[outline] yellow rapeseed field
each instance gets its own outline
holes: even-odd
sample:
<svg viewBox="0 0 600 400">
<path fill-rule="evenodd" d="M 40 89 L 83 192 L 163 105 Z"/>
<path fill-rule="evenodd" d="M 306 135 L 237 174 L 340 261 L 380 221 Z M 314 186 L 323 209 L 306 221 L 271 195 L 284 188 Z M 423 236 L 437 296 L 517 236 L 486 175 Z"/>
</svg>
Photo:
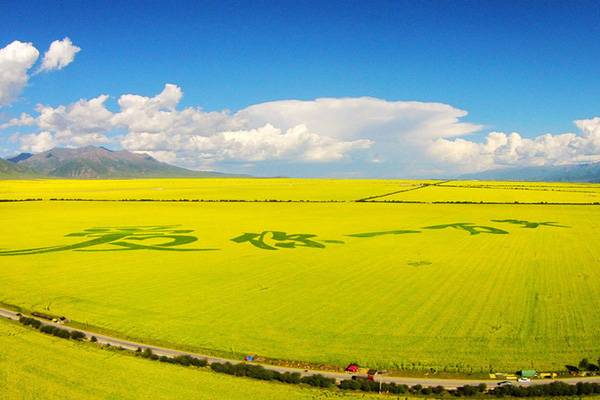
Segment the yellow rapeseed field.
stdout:
<svg viewBox="0 0 600 400">
<path fill-rule="evenodd" d="M 181 199 L 196 200 L 221 200 L 266 201 L 270 200 L 341 201 L 355 200 L 376 195 L 382 195 L 399 190 L 416 187 L 437 181 L 357 180 L 303 179 L 155 179 L 133 180 L 57 180 L 32 181 L 0 180 L 0 199 L 18 199 L 37 198 L 46 200 L 51 199 L 119 200 L 128 199 L 177 200 Z"/>
<path fill-rule="evenodd" d="M 207 369 L 185 368 L 128 356 L 115 351 L 102 350 L 80 343 L 52 337 L 0 320 L 0 400 L 77 399 L 209 399 L 213 400 L 246 399 L 320 399 L 333 397 L 333 393 L 329 391 L 265 382 L 215 373 Z M 347 399 L 365 398 L 361 394 L 335 393 L 336 397 Z"/>
<path fill-rule="evenodd" d="M 412 204 L 351 201 L 415 187 L 407 194 L 446 189 L 399 181 L 305 181 L 288 191 L 267 180 L 246 180 L 243 188 L 230 189 L 231 180 L 224 180 L 222 197 L 216 180 L 205 199 L 197 190 L 205 181 L 165 181 L 161 186 L 181 188 L 173 199 L 224 200 L 257 198 L 286 200 L 282 202 L 193 202 L 45 201 L 0 203 L 0 280 L 2 287 L 0 301 L 30 310 L 46 311 L 132 338 L 225 352 L 238 357 L 251 353 L 278 359 L 342 365 L 352 362 L 370 366 L 417 369 L 434 367 L 451 371 L 517 370 L 521 368 L 560 369 L 585 357 L 594 361 L 600 354 L 599 245 L 600 209 L 593 205 L 545 205 L 511 204 Z M 109 200 L 137 197 L 136 187 L 146 191 L 156 181 L 94 181 Z M 20 188 L 22 198 L 55 197 L 55 182 L 5 183 Z M 120 190 L 113 196 L 106 187 L 131 182 L 132 191 Z M 466 201 L 459 190 L 509 190 L 448 187 L 456 193 L 455 201 Z M 81 193 L 91 196 L 93 183 L 81 182 Z M 335 200 L 343 202 L 286 202 L 311 198 L 320 201 Z M 558 191 L 545 191 L 550 203 Z M 77 185 L 70 182 L 69 193 L 76 193 Z M 13 193 L 0 192 L 0 199 L 8 197 Z M 583 186 L 576 191 L 588 194 Z"/>
<path fill-rule="evenodd" d="M 553 183 L 493 182 L 470 182 L 450 181 L 427 186 L 416 190 L 407 190 L 385 196 L 378 197 L 376 201 L 435 202 L 477 202 L 500 203 L 573 203 L 577 204 L 600 203 L 600 184 Z"/>
</svg>

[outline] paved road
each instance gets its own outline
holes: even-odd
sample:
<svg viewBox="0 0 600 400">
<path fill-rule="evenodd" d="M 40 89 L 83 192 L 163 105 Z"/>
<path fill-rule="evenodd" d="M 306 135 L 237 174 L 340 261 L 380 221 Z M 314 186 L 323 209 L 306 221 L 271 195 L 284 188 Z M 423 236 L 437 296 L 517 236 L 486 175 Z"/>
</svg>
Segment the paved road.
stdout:
<svg viewBox="0 0 600 400">
<path fill-rule="evenodd" d="M 151 349 L 155 355 L 173 357 L 183 355 L 187 355 L 192 357 L 206 359 L 210 363 L 215 362 L 222 363 L 229 362 L 236 365 L 242 361 L 208 356 L 159 347 L 136 342 L 123 340 L 78 329 L 74 329 L 62 324 L 57 324 L 38 318 L 45 325 L 50 325 L 71 331 L 78 330 L 84 333 L 88 339 L 92 336 L 96 337 L 99 343 L 114 346 L 121 346 L 126 349 L 131 350 L 135 350 L 139 347 L 143 350 L 147 348 Z M 393 377 L 382 375 L 378 375 L 375 380 L 389 383 L 404 384 L 409 386 L 413 386 L 419 384 L 423 386 L 442 386 L 447 389 L 454 389 L 461 386 L 470 385 L 478 385 L 483 382 L 490 388 L 497 386 L 498 380 L 471 380 L 423 378 L 413 378 Z M 303 375 L 309 375 L 320 374 L 328 377 L 335 378 L 338 382 L 342 380 L 351 379 L 352 374 L 327 372 L 311 370 L 307 372 L 304 370 L 261 364 L 267 369 L 277 371 L 282 373 L 287 372 L 299 372 Z M 554 381 L 559 380 L 570 384 L 574 384 L 578 382 L 600 382 L 600 377 L 580 377 L 578 378 L 554 379 Z M 14 312 L 0 308 L 0 316 L 19 321 L 19 316 Z M 511 384 L 526 386 L 534 384 L 549 383 L 551 380 L 534 380 L 528 383 L 514 382 Z"/>
</svg>

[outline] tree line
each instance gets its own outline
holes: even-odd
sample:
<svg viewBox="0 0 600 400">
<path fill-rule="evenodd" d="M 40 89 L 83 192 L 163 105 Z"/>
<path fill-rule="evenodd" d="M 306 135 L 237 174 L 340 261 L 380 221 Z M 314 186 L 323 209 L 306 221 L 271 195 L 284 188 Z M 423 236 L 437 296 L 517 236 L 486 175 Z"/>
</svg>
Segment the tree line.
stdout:
<svg viewBox="0 0 600 400">
<path fill-rule="evenodd" d="M 82 332 L 75 330 L 71 330 L 63 329 L 50 325 L 44 324 L 40 321 L 34 318 L 27 317 L 21 316 L 19 320 L 23 325 L 27 326 L 31 326 L 36 329 L 40 330 L 40 332 L 44 333 L 58 337 L 67 339 L 82 340 L 86 338 L 86 335 Z"/>
<path fill-rule="evenodd" d="M 378 382 L 366 379 L 357 379 L 343 380 L 336 386 L 336 379 L 326 377 L 320 374 L 302 376 L 299 372 L 281 372 L 265 368 L 261 365 L 245 363 L 233 364 L 229 362 L 222 363 L 214 362 L 209 365 L 213 371 L 230 375 L 244 377 L 266 381 L 277 381 L 289 384 L 304 384 L 321 388 L 333 388 L 337 386 L 340 390 L 387 393 L 392 394 L 408 394 L 426 396 L 483 397 L 513 397 L 517 398 L 534 397 L 550 397 L 595 395 L 600 394 L 600 383 L 592 382 L 580 382 L 574 385 L 558 381 L 548 384 L 525 386 L 500 386 L 488 390 L 486 384 L 482 383 L 476 386 L 467 385 L 453 389 L 446 389 L 442 386 L 426 387 L 419 385 L 410 386 L 402 384 Z M 138 347 L 133 353 L 137 356 L 152 360 L 189 367 L 209 367 L 208 359 L 195 357 L 190 355 L 180 355 L 175 357 L 159 356 L 149 348 L 142 349 Z M 41 332 L 65 339 L 84 340 L 87 336 L 81 331 L 63 329 L 43 323 L 37 319 L 21 316 L 19 320 L 24 326 L 31 326 Z M 585 358 L 580 364 L 581 368 L 590 367 L 589 362 Z M 96 336 L 92 336 L 89 341 L 97 342 Z M 121 347 L 117 347 L 118 350 L 126 350 Z"/>
</svg>

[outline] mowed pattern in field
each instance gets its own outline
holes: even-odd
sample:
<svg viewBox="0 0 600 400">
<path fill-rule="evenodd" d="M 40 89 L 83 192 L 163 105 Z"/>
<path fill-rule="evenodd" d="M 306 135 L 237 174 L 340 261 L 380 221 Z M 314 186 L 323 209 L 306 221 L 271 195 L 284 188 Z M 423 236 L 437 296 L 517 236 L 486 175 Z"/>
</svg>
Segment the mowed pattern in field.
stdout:
<svg viewBox="0 0 600 400">
<path fill-rule="evenodd" d="M 349 362 L 390 367 L 429 365 L 451 369 L 558 368 L 585 357 L 592 359 L 600 352 L 599 280 L 600 252 L 596 242 L 600 217 L 596 206 L 338 203 L 200 203 L 30 202 L 0 204 L 2 251 L 79 243 L 87 238 L 66 235 L 100 227 L 177 225 L 199 240 L 178 248 L 218 250 L 184 252 L 147 250 L 90 251 L 120 248 L 110 243 L 94 248 L 0 257 L 0 280 L 4 283 L 0 301 L 36 310 L 49 308 L 51 312 L 133 337 L 217 350 L 344 365 Z M 311 235 L 277 242 L 271 233 L 264 235 L 266 244 L 288 243 L 287 247 L 265 249 L 239 237 L 267 231 Z M 157 244 L 161 239 L 145 239 L 136 243 Z M 302 238 L 321 246 L 302 246 Z"/>
</svg>

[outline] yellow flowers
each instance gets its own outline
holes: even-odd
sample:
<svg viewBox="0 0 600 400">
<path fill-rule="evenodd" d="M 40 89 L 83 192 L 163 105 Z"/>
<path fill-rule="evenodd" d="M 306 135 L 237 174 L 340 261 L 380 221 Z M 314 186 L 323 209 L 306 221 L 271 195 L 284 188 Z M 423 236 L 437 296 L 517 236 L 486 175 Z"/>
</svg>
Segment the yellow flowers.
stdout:
<svg viewBox="0 0 600 400">
<path fill-rule="evenodd" d="M 359 360 L 364 364 L 385 366 L 416 365 L 455 369 L 518 369 L 533 362 L 537 369 L 561 368 L 566 363 L 600 354 L 599 315 L 600 253 L 599 238 L 600 206 L 578 205 L 522 204 L 527 194 L 543 192 L 546 203 L 568 196 L 594 200 L 599 185 L 533 184 L 465 183 L 448 182 L 431 187 L 408 181 L 221 180 L 67 181 L 63 187 L 55 181 L 0 182 L 0 199 L 43 198 L 42 202 L 0 202 L 0 254 L 25 249 L 29 252 L 0 258 L 1 301 L 30 310 L 45 310 L 136 338 L 228 352 L 254 353 L 273 358 L 342 365 Z M 459 202 L 504 194 L 508 204 L 436 204 L 438 191 Z M 383 203 L 388 192 L 397 196 L 420 196 L 421 203 Z M 81 247 L 35 254 L 35 249 L 72 246 L 79 242 Z M 211 251 L 157 251 L 168 243 L 172 249 L 216 249 Z M 99 201 L 49 201 L 53 198 L 92 199 Z M 96 239 L 103 242 L 95 247 L 80 244 Z M 152 199 L 161 201 L 120 201 L 126 199 Z M 120 236 L 108 242 L 108 234 Z"/>
</svg>

